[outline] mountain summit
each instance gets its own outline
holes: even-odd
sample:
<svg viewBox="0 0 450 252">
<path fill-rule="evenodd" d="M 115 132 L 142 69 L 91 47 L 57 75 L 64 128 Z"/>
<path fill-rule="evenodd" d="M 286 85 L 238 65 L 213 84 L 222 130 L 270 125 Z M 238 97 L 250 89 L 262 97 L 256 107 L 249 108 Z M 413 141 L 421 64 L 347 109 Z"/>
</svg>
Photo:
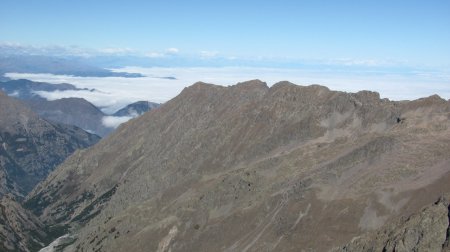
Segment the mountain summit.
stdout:
<svg viewBox="0 0 450 252">
<path fill-rule="evenodd" d="M 355 93 L 336 92 L 320 85 L 300 86 L 287 82 L 280 82 L 269 88 L 264 82 L 254 80 L 227 87 L 198 83 L 186 88 L 176 97 L 160 107 L 122 125 L 109 137 L 88 150 L 75 153 L 37 186 L 27 199 L 27 205 L 46 223 L 60 223 L 72 225 L 78 238 L 69 248 L 87 251 L 295 251 L 303 250 L 324 251 L 347 244 L 355 237 L 382 229 L 390 223 L 420 212 L 422 208 L 434 202 L 445 192 L 450 192 L 450 103 L 436 96 L 412 101 L 398 102 L 380 98 L 379 93 L 367 91 Z M 446 238 L 445 229 L 442 236 L 444 244 Z"/>
</svg>

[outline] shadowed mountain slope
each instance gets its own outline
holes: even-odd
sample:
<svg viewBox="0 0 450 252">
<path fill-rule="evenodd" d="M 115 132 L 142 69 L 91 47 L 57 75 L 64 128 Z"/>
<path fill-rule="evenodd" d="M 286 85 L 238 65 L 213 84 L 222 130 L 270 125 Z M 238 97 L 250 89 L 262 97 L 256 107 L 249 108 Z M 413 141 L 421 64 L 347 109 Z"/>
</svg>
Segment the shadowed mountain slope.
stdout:
<svg viewBox="0 0 450 252">
<path fill-rule="evenodd" d="M 34 113 L 26 106 L 16 99 L 11 98 L 0 92 L 0 168 L 0 178 L 2 181 L 0 189 L 0 195 L 11 193 L 20 197 L 26 195 L 35 185 L 46 177 L 50 171 L 63 161 L 68 156 L 77 149 L 87 147 L 94 144 L 99 140 L 98 136 L 90 134 L 79 128 L 72 126 L 48 122 Z"/>
<path fill-rule="evenodd" d="M 48 243 L 51 238 L 47 233 L 48 233 L 44 226 L 30 211 L 23 209 L 21 205 L 7 196 L 0 198 L 0 251 L 29 251 L 31 250 L 36 251 L 45 244 Z"/>
<path fill-rule="evenodd" d="M 71 84 L 53 84 L 41 82 L 36 82 L 23 79 L 13 80 L 4 82 L 0 82 L 0 89 L 10 96 L 20 99 L 25 103 L 36 113 L 43 118 L 53 122 L 77 126 L 85 130 L 103 137 L 114 131 L 114 127 L 103 122 L 104 118 L 108 116 L 97 107 L 85 99 L 72 97 L 53 100 L 48 100 L 40 96 L 38 92 L 48 92 L 79 91 L 98 92 L 98 90 L 85 88 L 83 89 L 78 88 Z M 150 110 L 159 107 L 160 104 L 144 101 L 139 101 L 128 105 L 111 115 L 115 117 L 137 117 Z"/>
<path fill-rule="evenodd" d="M 104 136 L 112 132 L 114 128 L 106 127 L 102 124 L 102 120 L 105 115 L 101 110 L 83 98 L 64 98 L 50 101 L 40 98 L 42 99 L 33 99 L 25 101 L 38 115 L 46 119 L 54 122 L 77 126 L 83 129 L 96 134 L 100 136 Z"/>
<path fill-rule="evenodd" d="M 25 103 L 36 113 L 43 118 L 53 122 L 73 125 L 94 133 L 100 136 L 104 136 L 113 131 L 113 128 L 107 127 L 102 124 L 102 120 L 105 115 L 101 110 L 83 98 L 65 98 L 54 100 L 48 100 L 38 95 L 39 92 L 53 92 L 73 90 L 78 91 L 82 90 L 92 92 L 97 92 L 96 90 L 82 89 L 77 88 L 73 85 L 69 84 L 53 84 L 41 82 L 35 82 L 28 80 L 21 79 L 19 80 L 13 80 L 5 82 L 0 82 L 0 88 L 6 93 L 21 100 Z"/>
<path fill-rule="evenodd" d="M 265 83 L 255 80 L 228 87 L 197 83 L 183 90 L 181 94 L 160 107 L 122 125 L 109 137 L 90 149 L 76 152 L 44 181 L 37 186 L 28 198 L 27 205 L 46 223 L 71 223 L 79 238 L 72 247 L 84 251 L 295 251 L 305 250 L 324 251 L 346 244 L 353 238 L 381 228 L 391 221 L 418 212 L 425 206 L 434 202 L 445 192 L 450 192 L 450 103 L 436 96 L 413 101 L 395 102 L 380 98 L 378 93 L 366 91 L 355 93 L 336 92 L 321 86 L 298 86 L 288 82 L 280 82 L 269 88 Z"/>
</svg>

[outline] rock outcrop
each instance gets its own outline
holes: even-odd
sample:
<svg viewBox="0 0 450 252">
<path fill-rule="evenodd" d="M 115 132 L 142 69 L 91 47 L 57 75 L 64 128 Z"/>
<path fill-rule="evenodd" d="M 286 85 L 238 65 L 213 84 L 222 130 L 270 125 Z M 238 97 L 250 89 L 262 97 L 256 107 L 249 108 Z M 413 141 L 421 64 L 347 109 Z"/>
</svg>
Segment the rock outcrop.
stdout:
<svg viewBox="0 0 450 252">
<path fill-rule="evenodd" d="M 403 218 L 393 223 L 389 223 L 381 230 L 377 232 L 367 234 L 361 237 L 356 237 L 347 245 L 341 248 L 334 251 L 384 251 L 389 252 L 428 251 L 447 251 L 450 249 L 448 245 L 449 238 L 448 236 L 450 228 L 449 223 L 450 212 L 449 211 L 449 204 L 447 199 L 441 198 L 439 201 L 425 208 L 421 211 L 407 218 Z"/>
</svg>

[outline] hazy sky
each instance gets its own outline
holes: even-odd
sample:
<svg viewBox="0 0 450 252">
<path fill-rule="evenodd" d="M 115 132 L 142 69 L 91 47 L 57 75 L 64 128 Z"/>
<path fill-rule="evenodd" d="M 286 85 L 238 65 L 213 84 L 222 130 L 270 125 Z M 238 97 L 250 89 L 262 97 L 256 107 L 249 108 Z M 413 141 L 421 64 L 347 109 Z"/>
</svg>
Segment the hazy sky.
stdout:
<svg viewBox="0 0 450 252">
<path fill-rule="evenodd" d="M 136 50 L 147 53 L 167 51 L 167 48 L 177 49 L 172 52 L 191 54 L 202 53 L 207 56 L 218 54 L 229 57 L 265 57 L 355 61 L 356 62 L 403 64 L 442 68 L 450 67 L 450 0 L 422 0 L 334 1 L 293 1 L 289 0 L 227 1 L 147 1 L 81 0 L 73 1 L 51 0 L 0 0 L 0 41 L 46 46 L 46 45 L 77 46 L 100 49 L 119 50 Z"/>
</svg>

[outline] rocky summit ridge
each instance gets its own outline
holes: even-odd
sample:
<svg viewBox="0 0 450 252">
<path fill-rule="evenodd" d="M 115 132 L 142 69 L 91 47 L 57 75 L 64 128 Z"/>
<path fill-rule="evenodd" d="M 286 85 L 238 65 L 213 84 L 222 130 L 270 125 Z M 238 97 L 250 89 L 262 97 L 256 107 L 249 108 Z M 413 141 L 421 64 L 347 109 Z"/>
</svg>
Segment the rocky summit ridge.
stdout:
<svg viewBox="0 0 450 252">
<path fill-rule="evenodd" d="M 112 134 L 88 150 L 77 151 L 35 188 L 27 198 L 27 205 L 46 224 L 69 224 L 78 238 L 66 251 L 324 251 L 339 248 L 358 252 L 356 245 L 345 245 L 360 236 L 388 228 L 389 224 L 413 216 L 420 216 L 423 208 L 432 204 L 442 195 L 450 191 L 450 103 L 436 96 L 410 101 L 392 101 L 380 98 L 379 93 L 367 91 L 355 93 L 336 92 L 320 85 L 300 86 L 287 82 L 281 82 L 269 87 L 258 79 L 228 87 L 218 86 L 199 82 L 185 89 L 176 97 L 160 107 L 122 125 Z M 439 242 L 446 242 L 445 235 L 440 234 Z M 442 222 L 442 231 L 448 225 Z M 440 215 L 445 216 L 443 206 Z M 434 244 L 436 248 L 444 244 Z"/>
</svg>

